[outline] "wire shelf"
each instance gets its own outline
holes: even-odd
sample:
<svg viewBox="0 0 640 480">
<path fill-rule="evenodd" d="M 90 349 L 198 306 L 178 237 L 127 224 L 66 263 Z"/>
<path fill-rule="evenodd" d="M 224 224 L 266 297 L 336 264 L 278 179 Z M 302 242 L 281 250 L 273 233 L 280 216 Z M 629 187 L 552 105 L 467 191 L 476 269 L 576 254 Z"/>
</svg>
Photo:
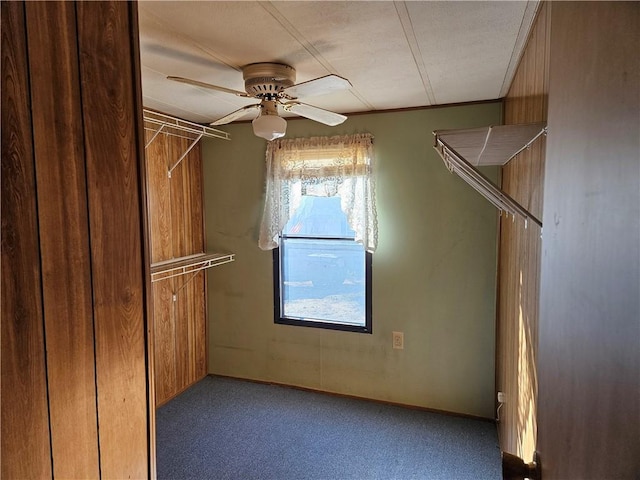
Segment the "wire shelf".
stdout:
<svg viewBox="0 0 640 480">
<path fill-rule="evenodd" d="M 146 131 L 154 132 L 150 139 L 146 142 L 145 149 L 147 149 L 161 133 L 191 140 L 192 141 L 185 151 L 173 165 L 169 168 L 168 173 L 169 179 L 172 172 L 181 162 L 199 141 L 202 137 L 230 140 L 231 137 L 229 133 L 206 126 L 184 120 L 157 112 L 147 109 L 143 109 L 144 127 Z"/>
<path fill-rule="evenodd" d="M 235 260 L 235 254 L 225 253 L 200 253 L 183 257 L 172 259 L 151 264 L 151 281 L 155 282 L 179 276 L 191 274 L 195 274 L 202 270 L 232 262 Z"/>
</svg>

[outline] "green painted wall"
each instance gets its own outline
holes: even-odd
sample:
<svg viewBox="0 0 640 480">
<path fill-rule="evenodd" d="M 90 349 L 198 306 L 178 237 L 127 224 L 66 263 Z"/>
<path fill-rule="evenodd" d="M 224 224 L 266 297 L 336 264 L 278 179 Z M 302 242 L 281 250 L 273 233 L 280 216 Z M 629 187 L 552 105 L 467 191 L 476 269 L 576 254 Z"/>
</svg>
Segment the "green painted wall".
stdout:
<svg viewBox="0 0 640 480">
<path fill-rule="evenodd" d="M 330 128 L 304 119 L 288 121 L 287 138 L 367 132 L 374 134 L 379 228 L 379 246 L 373 258 L 373 335 L 280 325 L 273 323 L 272 253 L 259 250 L 257 241 L 263 206 L 266 141 L 253 136 L 250 123 L 227 126 L 233 141 L 205 140 L 203 151 L 207 245 L 209 250 L 235 252 L 236 262 L 208 270 L 208 299 L 209 373 L 268 381 L 490 418 L 494 417 L 494 371 L 497 210 L 455 175 L 450 174 L 432 147 L 434 129 L 475 127 L 501 123 L 501 102 L 492 103 L 397 112 L 354 115 L 341 126 Z M 392 331 L 404 331 L 404 350 L 392 350 Z M 484 172 L 495 178 L 498 171 L 494 168 Z"/>
</svg>

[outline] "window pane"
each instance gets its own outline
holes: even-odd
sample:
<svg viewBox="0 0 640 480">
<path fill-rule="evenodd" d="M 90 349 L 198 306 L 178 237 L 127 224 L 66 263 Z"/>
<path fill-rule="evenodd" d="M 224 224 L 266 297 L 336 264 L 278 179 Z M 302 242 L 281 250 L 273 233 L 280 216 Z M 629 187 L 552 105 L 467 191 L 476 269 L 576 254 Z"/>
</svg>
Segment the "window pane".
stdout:
<svg viewBox="0 0 640 480">
<path fill-rule="evenodd" d="M 283 238 L 281 248 L 283 256 L 281 278 L 282 284 L 283 316 L 289 318 L 326 321 L 343 324 L 365 326 L 366 299 L 365 290 L 365 254 L 363 245 L 350 240 L 306 239 Z"/>
<path fill-rule="evenodd" d="M 347 218 L 341 208 L 341 201 L 340 197 L 324 197 L 302 196 L 301 203 L 289 220 L 283 230 L 283 235 L 299 235 L 319 237 L 331 237 L 354 238 L 355 233 L 348 224 Z"/>
</svg>

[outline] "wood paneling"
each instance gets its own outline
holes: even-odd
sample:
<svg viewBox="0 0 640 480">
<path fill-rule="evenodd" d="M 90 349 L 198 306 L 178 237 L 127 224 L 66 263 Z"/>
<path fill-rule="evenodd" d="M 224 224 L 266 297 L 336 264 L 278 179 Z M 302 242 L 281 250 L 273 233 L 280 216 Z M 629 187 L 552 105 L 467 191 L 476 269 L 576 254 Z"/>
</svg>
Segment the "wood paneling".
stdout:
<svg viewBox="0 0 640 480">
<path fill-rule="evenodd" d="M 156 423 L 154 350 L 153 327 L 153 295 L 150 277 L 151 251 L 150 244 L 150 221 L 147 208 L 145 208 L 148 203 L 148 169 L 145 156 L 144 127 L 143 116 L 139 109 L 143 106 L 142 95 L 140 51 L 137 4 L 133 3 L 129 6 L 130 22 L 130 39 L 134 93 L 134 102 L 138 107 L 136 114 L 137 120 L 136 133 L 137 143 L 138 173 L 140 177 L 138 185 L 141 200 L 140 205 L 142 224 L 142 235 L 144 243 L 143 254 L 145 285 L 145 314 L 146 338 L 147 381 L 146 388 L 148 428 L 147 432 L 148 446 L 148 478 L 154 480 L 157 476 Z"/>
<path fill-rule="evenodd" d="M 145 301 L 148 275 L 143 222 L 142 110 L 137 59 L 137 22 L 134 3 L 3 2 L 2 7 L 2 209 L 2 478 L 146 478 L 153 468 L 148 439 L 153 426 L 149 419 Z"/>
<path fill-rule="evenodd" d="M 174 301 L 175 311 L 174 316 L 176 324 L 176 357 L 185 360 L 178 361 L 177 384 L 178 391 L 183 390 L 202 378 L 206 375 L 206 332 L 205 325 L 206 319 L 204 291 L 204 272 L 200 272 L 192 279 L 188 276 L 178 277 L 175 284 L 179 292 L 176 303 Z"/>
<path fill-rule="evenodd" d="M 551 46 L 549 92 L 549 129 L 544 190 L 544 226 L 539 335 L 539 447 L 544 479 L 637 479 L 640 471 L 640 73 L 640 4 L 636 2 L 554 2 L 551 17 Z"/>
<path fill-rule="evenodd" d="M 148 182 L 150 233 L 153 263 L 204 252 L 204 239 L 202 177 L 202 165 L 200 145 L 196 145 L 173 171 L 171 177 L 166 173 L 189 147 L 191 140 L 161 133 L 153 141 L 146 150 L 148 169 Z M 154 282 L 153 290 L 156 403 L 161 405 L 206 375 L 206 324 L 205 273 L 194 274 Z M 151 140 L 154 131 L 146 131 L 146 141 Z"/>
<path fill-rule="evenodd" d="M 117 2 L 82 2 L 77 4 L 79 29 L 78 33 L 83 99 L 82 103 L 85 132 L 89 205 L 91 256 L 94 271 L 100 271 L 93 279 L 96 366 L 101 473 L 106 478 L 145 478 L 148 474 L 147 402 L 146 391 L 145 292 L 146 273 L 143 261 L 142 187 L 138 169 L 139 144 L 138 119 L 142 114 L 142 105 L 138 104 L 134 60 L 131 43 L 137 41 L 137 25 L 132 25 L 130 5 Z M 102 84 L 107 88 L 95 88 Z"/>
<path fill-rule="evenodd" d="M 2 136 L 1 176 L 2 192 L 1 267 L 2 272 L 1 363 L 1 462 L 0 476 L 5 479 L 40 478 L 51 478 L 52 474 L 45 362 L 45 354 L 36 198 L 36 186 L 32 145 L 31 106 L 29 90 L 24 4 L 16 2 L 1 2 L 2 92 L 1 96 Z"/>
<path fill-rule="evenodd" d="M 173 171 L 169 182 L 170 194 L 170 202 L 169 206 L 171 221 L 171 233 L 172 247 L 171 258 L 177 258 L 182 257 L 190 253 L 194 253 L 188 243 L 189 239 L 187 233 L 191 230 L 190 226 L 190 222 L 196 219 L 190 219 L 185 210 L 189 204 L 188 187 L 186 190 L 184 185 L 188 182 L 189 176 L 188 168 L 190 167 L 188 155 Z M 169 163 L 175 162 L 182 154 L 186 149 L 183 139 L 170 136 L 166 137 L 168 145 L 167 151 Z M 152 235 L 152 242 L 155 237 Z"/>
<path fill-rule="evenodd" d="M 501 449 L 531 462 L 535 451 L 537 430 L 537 375 L 536 370 L 541 232 L 537 226 L 531 224 L 527 229 L 522 222 L 502 218 L 500 228 L 499 282 L 497 337 L 497 367 L 496 378 L 497 390 L 506 393 L 506 401 L 499 411 L 499 427 Z M 521 124 L 547 121 L 549 32 L 548 21 L 549 4 L 542 3 L 526 47 L 504 103 L 504 124 Z M 544 179 L 545 138 L 535 141 L 533 146 L 520 154 L 502 169 L 502 186 L 506 192 L 539 218 L 542 218 L 542 191 Z"/>
<path fill-rule="evenodd" d="M 81 117 L 81 112 L 76 43 L 65 40 L 75 36 L 76 18 L 74 4 L 59 2 L 31 2 L 26 5 L 28 24 L 34 141 L 37 177 L 41 251 L 51 427 L 51 440 L 54 462 L 54 476 L 64 478 L 94 478 L 99 476 L 98 455 L 91 275 L 82 123 L 73 120 Z M 73 285 L 73 288 L 61 289 L 59 285 Z M 47 46 L 52 43 L 58 46 L 53 51 Z"/>
<path fill-rule="evenodd" d="M 160 404 L 165 398 L 170 398 L 177 390 L 176 370 L 177 364 L 175 346 L 175 331 L 173 297 L 173 279 L 153 283 L 154 340 L 155 360 L 156 402 Z"/>
<path fill-rule="evenodd" d="M 523 154 L 503 171 L 504 188 L 534 213 L 544 210 L 544 238 L 503 221 L 501 235 L 497 389 L 507 392 L 507 401 L 501 410 L 500 447 L 529 461 L 534 448 L 540 452 L 544 478 L 635 478 L 640 470 L 640 362 L 638 346 L 640 309 L 638 293 L 640 289 L 640 173 L 638 135 L 640 128 L 638 37 L 640 29 L 640 7 L 636 3 L 564 2 L 543 5 L 505 104 L 505 123 L 523 123 L 548 119 L 549 133 L 545 164 L 545 141 Z M 544 207 L 542 181 L 544 175 Z"/>
<path fill-rule="evenodd" d="M 189 211 L 191 216 L 195 218 L 202 219 L 201 223 L 192 222 L 190 235 L 192 239 L 192 248 L 205 251 L 205 243 L 204 206 L 203 167 L 201 149 L 191 158 L 192 164 L 190 170 L 190 178 L 189 182 L 190 188 L 190 206 Z"/>
<path fill-rule="evenodd" d="M 145 154 L 147 163 L 148 199 L 151 257 L 151 262 L 154 263 L 171 258 L 173 255 L 171 221 L 171 186 L 168 174 L 169 163 L 168 142 L 160 133 L 146 149 Z M 149 142 L 152 137 L 152 132 L 146 132 L 145 142 Z"/>
<path fill-rule="evenodd" d="M 192 309 L 191 314 L 193 318 L 202 319 L 202 321 L 195 322 L 191 334 L 190 343 L 192 350 L 192 364 L 193 371 L 190 373 L 192 381 L 196 381 L 206 376 L 208 372 L 207 371 L 208 360 L 207 355 L 207 331 L 206 326 L 207 310 L 206 287 L 205 272 L 199 274 L 201 278 L 199 282 L 192 285 L 193 292 L 192 297 L 198 300 L 202 295 L 202 301 L 191 301 Z"/>
</svg>

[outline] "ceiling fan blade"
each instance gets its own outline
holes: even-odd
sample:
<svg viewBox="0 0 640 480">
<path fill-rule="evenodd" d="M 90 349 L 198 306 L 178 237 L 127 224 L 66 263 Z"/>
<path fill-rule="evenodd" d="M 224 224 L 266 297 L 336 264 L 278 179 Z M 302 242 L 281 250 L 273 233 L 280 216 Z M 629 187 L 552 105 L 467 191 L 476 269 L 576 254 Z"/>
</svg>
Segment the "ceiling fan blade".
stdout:
<svg viewBox="0 0 640 480">
<path fill-rule="evenodd" d="M 260 110 L 260 104 L 253 104 L 241 108 L 213 122 L 210 125 L 214 126 L 226 124 L 230 123 L 235 120 L 239 119 L 243 117 L 253 110 L 258 111 Z"/>
<path fill-rule="evenodd" d="M 328 75 L 326 76 L 307 81 L 284 89 L 284 93 L 293 98 L 295 98 L 324 95 L 336 91 L 344 90 L 352 88 L 352 84 L 347 79 L 334 75 Z"/>
<path fill-rule="evenodd" d="M 186 78 L 174 76 L 168 76 L 167 79 L 178 82 L 184 83 L 195 86 L 232 94 L 237 96 L 251 98 L 247 93 L 219 86 Z"/>
<path fill-rule="evenodd" d="M 345 116 L 334 112 L 310 105 L 295 101 L 282 103 L 283 107 L 286 111 L 294 113 L 301 116 L 329 126 L 335 126 L 344 122 L 348 118 Z"/>
</svg>

